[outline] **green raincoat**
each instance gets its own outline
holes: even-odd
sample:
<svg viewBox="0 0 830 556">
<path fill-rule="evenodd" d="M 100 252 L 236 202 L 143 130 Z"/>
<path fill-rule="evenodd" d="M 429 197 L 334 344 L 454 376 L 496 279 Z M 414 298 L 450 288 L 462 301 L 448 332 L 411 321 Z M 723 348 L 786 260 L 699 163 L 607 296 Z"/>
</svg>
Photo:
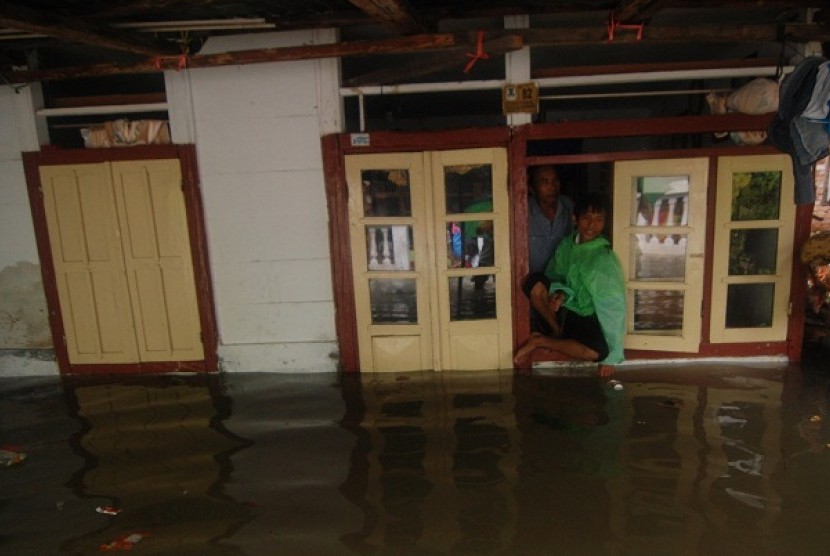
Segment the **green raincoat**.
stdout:
<svg viewBox="0 0 830 556">
<path fill-rule="evenodd" d="M 624 281 L 620 264 L 607 239 L 601 236 L 586 243 L 579 244 L 575 242 L 577 233 L 561 241 L 545 270 L 545 274 L 551 281 L 550 292 L 563 291 L 566 295 L 565 307 L 582 316 L 597 315 L 600 325 L 609 348 L 609 354 L 603 362 L 609 364 L 620 363 L 623 359 L 623 342 L 626 326 L 626 306 Z"/>
</svg>

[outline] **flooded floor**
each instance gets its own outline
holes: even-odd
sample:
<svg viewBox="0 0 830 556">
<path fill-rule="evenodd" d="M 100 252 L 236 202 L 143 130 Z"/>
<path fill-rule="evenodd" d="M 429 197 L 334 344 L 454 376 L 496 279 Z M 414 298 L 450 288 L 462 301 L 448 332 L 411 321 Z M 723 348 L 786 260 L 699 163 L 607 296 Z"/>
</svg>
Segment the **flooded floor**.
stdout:
<svg viewBox="0 0 830 556">
<path fill-rule="evenodd" d="M 562 376 L 552 371 L 521 375 L 511 373 L 331 375 L 240 374 L 127 378 L 25 378 L 0 380 L 0 449 L 27 454 L 23 464 L 0 468 L 0 555 L 93 554 L 130 547 L 132 554 L 217 555 L 389 555 L 776 554 L 830 554 L 830 368 L 826 358 L 789 368 L 745 363 L 625 367 L 614 377 L 621 385 L 593 376 Z M 98 513 L 110 506 L 117 515 Z"/>
</svg>

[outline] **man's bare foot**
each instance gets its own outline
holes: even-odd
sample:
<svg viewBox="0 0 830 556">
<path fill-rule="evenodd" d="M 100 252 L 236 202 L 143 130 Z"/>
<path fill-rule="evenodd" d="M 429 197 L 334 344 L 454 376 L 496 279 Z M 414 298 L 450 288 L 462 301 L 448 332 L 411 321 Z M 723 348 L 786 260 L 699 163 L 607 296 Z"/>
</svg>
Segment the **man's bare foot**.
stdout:
<svg viewBox="0 0 830 556">
<path fill-rule="evenodd" d="M 599 367 L 599 371 L 600 377 L 606 378 L 613 376 L 614 372 L 614 367 L 610 365 L 606 365 L 600 364 Z"/>
</svg>

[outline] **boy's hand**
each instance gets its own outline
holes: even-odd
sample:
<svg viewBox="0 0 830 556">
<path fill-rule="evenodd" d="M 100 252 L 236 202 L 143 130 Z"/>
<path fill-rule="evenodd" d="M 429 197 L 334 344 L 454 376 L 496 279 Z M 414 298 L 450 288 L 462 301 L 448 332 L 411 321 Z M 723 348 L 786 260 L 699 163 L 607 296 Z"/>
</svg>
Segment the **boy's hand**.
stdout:
<svg viewBox="0 0 830 556">
<path fill-rule="evenodd" d="M 556 313 L 564 302 L 565 296 L 562 291 L 555 291 L 549 298 L 549 304 L 552 312 Z"/>
</svg>

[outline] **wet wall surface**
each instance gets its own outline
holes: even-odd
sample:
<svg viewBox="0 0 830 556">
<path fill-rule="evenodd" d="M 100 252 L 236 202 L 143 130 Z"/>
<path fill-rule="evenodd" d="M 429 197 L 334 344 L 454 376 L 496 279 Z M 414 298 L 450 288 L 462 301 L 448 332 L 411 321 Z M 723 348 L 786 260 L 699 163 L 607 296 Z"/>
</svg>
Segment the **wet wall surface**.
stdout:
<svg viewBox="0 0 830 556">
<path fill-rule="evenodd" d="M 825 359 L 799 367 L 721 365 L 625 367 L 614 377 L 621 385 L 593 376 L 565 376 L 552 370 L 530 375 L 492 373 L 333 375 L 242 374 L 120 378 L 25 378 L 0 380 L 0 449 L 27 455 L 26 461 L 0 469 L 0 555 L 91 554 L 129 548 L 132 554 L 256 555 L 429 554 L 827 554 L 830 546 L 830 379 Z"/>
</svg>

